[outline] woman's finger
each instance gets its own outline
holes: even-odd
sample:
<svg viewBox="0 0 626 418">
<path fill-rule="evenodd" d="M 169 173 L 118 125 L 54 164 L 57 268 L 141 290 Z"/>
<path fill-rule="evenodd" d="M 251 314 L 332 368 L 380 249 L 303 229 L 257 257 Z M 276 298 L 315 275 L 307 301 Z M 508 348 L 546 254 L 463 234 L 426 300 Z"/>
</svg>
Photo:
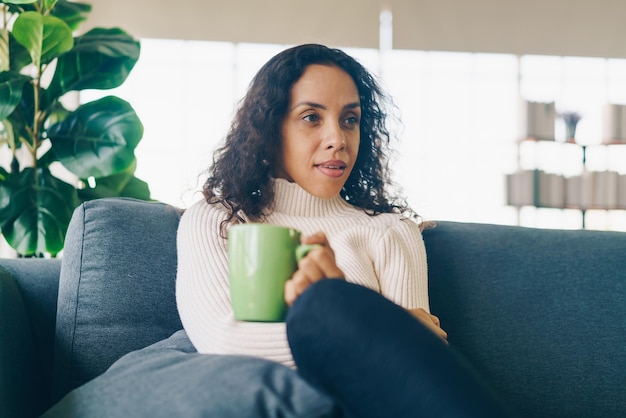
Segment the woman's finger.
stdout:
<svg viewBox="0 0 626 418">
<path fill-rule="evenodd" d="M 334 253 L 329 247 L 322 247 L 311 250 L 307 256 L 300 260 L 298 265 L 299 269 L 310 271 L 308 274 L 316 281 L 322 278 L 343 278 L 344 276 L 343 272 L 339 268 L 336 263 Z"/>
<path fill-rule="evenodd" d="M 425 310 L 421 308 L 417 308 L 413 309 L 409 309 L 410 313 L 424 324 L 428 328 L 443 339 L 447 343 L 448 336 L 446 331 L 441 328 L 439 318 L 429 313 Z"/>
<path fill-rule="evenodd" d="M 293 304 L 295 301 L 313 282 L 307 275 L 300 271 L 297 271 L 285 284 L 284 290 L 285 294 L 285 302 L 289 305 Z"/>
<path fill-rule="evenodd" d="M 315 233 L 310 235 L 302 236 L 300 241 L 304 244 L 318 244 L 326 247 L 330 247 L 329 244 L 328 240 L 326 236 L 323 232 L 319 231 Z"/>
</svg>

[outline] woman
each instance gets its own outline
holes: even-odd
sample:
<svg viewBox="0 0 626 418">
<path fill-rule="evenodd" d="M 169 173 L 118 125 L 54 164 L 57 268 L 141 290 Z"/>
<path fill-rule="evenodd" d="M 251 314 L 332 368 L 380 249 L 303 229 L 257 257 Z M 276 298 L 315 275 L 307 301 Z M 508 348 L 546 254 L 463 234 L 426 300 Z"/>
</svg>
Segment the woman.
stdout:
<svg viewBox="0 0 626 418">
<path fill-rule="evenodd" d="M 288 49 L 274 57 L 258 72 L 236 116 L 222 148 L 218 150 L 204 189 L 205 199 L 190 207 L 181 218 L 178 234 L 177 302 L 184 329 L 150 346 L 123 356 L 101 375 L 72 391 L 43 416 L 48 417 L 261 417 L 412 417 L 417 416 L 502 417 L 507 415 L 491 393 L 446 344 L 446 335 L 435 316 L 428 314 L 426 255 L 420 229 L 410 208 L 389 194 L 388 152 L 390 136 L 385 126 L 384 95 L 370 74 L 359 63 L 341 51 L 318 45 L 304 45 Z M 298 269 L 285 286 L 285 300 L 291 306 L 285 323 L 262 324 L 234 321 L 230 301 L 227 266 L 226 236 L 230 225 L 250 221 L 274 223 L 303 230 L 303 242 L 321 244 L 300 261 Z"/>
<path fill-rule="evenodd" d="M 346 416 L 434 416 L 450 413 L 461 416 L 503 416 L 496 402 L 447 346 L 438 318 L 428 312 L 427 270 L 425 249 L 413 211 L 391 194 L 388 161 L 390 135 L 386 126 L 385 95 L 367 70 L 344 52 L 319 45 L 303 45 L 285 50 L 274 57 L 255 75 L 222 147 L 217 151 L 204 191 L 204 199 L 187 210 L 181 220 L 178 238 L 177 302 L 183 326 L 196 349 L 201 353 L 250 355 L 269 359 L 293 367 L 310 383 L 333 398 Z M 304 243 L 321 245 L 299 261 L 298 269 L 285 286 L 285 300 L 291 307 L 286 323 L 251 323 L 234 321 L 229 297 L 226 236 L 230 225 L 251 221 L 278 224 L 302 230 Z"/>
</svg>

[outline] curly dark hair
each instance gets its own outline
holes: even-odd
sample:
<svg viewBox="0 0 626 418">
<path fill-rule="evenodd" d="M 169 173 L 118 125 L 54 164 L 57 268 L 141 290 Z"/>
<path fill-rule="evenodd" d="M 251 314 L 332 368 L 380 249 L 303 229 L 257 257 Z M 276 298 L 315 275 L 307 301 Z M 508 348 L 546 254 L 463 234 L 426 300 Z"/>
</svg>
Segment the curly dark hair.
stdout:
<svg viewBox="0 0 626 418">
<path fill-rule="evenodd" d="M 223 145 L 216 150 L 208 178 L 203 187 L 203 194 L 208 203 L 222 203 L 228 208 L 230 215 L 225 222 L 238 218 L 240 211 L 252 220 L 260 220 L 271 211 L 274 198 L 272 179 L 275 169 L 280 165 L 281 129 L 287 113 L 291 88 L 299 79 L 309 65 L 318 64 L 338 67 L 351 76 L 357 86 L 361 109 L 359 150 L 355 165 L 340 194 L 348 203 L 365 211 L 371 215 L 394 212 L 415 214 L 404 201 L 390 196 L 388 190 L 392 185 L 389 170 L 389 157 L 391 136 L 386 124 L 387 114 L 383 104 L 390 104 L 391 100 L 383 91 L 372 75 L 356 60 L 342 51 L 317 44 L 306 44 L 287 49 L 270 59 L 254 77 L 244 98 L 239 107 Z"/>
</svg>

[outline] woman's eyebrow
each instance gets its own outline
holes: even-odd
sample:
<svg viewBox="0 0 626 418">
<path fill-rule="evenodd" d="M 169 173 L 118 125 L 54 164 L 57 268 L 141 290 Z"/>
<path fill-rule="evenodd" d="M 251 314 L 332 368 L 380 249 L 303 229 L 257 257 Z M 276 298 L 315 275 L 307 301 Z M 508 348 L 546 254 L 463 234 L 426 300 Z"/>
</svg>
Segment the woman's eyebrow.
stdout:
<svg viewBox="0 0 626 418">
<path fill-rule="evenodd" d="M 324 110 L 327 110 L 327 106 L 314 102 L 303 101 L 296 104 L 293 108 L 294 109 L 301 106 L 307 106 Z M 360 107 L 360 103 L 358 102 L 354 102 L 352 103 L 347 104 L 343 107 L 344 111 L 346 109 L 352 109 Z"/>
<path fill-rule="evenodd" d="M 355 103 L 351 103 L 344 106 L 344 110 L 347 109 L 351 109 L 360 108 L 360 102 L 353 102 Z"/>
<path fill-rule="evenodd" d="M 298 107 L 305 106 L 322 109 L 322 110 L 326 110 L 327 109 L 326 106 L 323 105 L 315 102 L 304 101 L 298 103 L 294 106 L 293 107 L 294 109 Z"/>
</svg>

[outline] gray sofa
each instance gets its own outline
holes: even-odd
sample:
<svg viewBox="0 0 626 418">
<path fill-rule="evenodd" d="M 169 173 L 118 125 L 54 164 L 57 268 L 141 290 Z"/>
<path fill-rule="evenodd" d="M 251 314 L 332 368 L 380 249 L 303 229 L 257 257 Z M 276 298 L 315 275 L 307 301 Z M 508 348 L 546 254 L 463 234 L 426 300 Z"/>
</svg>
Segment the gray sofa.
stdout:
<svg viewBox="0 0 626 418">
<path fill-rule="evenodd" d="M 548 230 L 481 224 L 439 222 L 435 228 L 424 230 L 429 266 L 431 306 L 448 332 L 450 344 L 490 382 L 500 397 L 521 417 L 611 417 L 626 416 L 626 233 Z M 182 327 L 176 311 L 174 290 L 176 263 L 175 234 L 181 211 L 165 204 L 121 199 L 109 199 L 87 202 L 76 210 L 69 229 L 63 259 L 0 259 L 0 417 L 37 417 L 72 389 L 102 373 L 122 355 L 164 339 Z"/>
</svg>

